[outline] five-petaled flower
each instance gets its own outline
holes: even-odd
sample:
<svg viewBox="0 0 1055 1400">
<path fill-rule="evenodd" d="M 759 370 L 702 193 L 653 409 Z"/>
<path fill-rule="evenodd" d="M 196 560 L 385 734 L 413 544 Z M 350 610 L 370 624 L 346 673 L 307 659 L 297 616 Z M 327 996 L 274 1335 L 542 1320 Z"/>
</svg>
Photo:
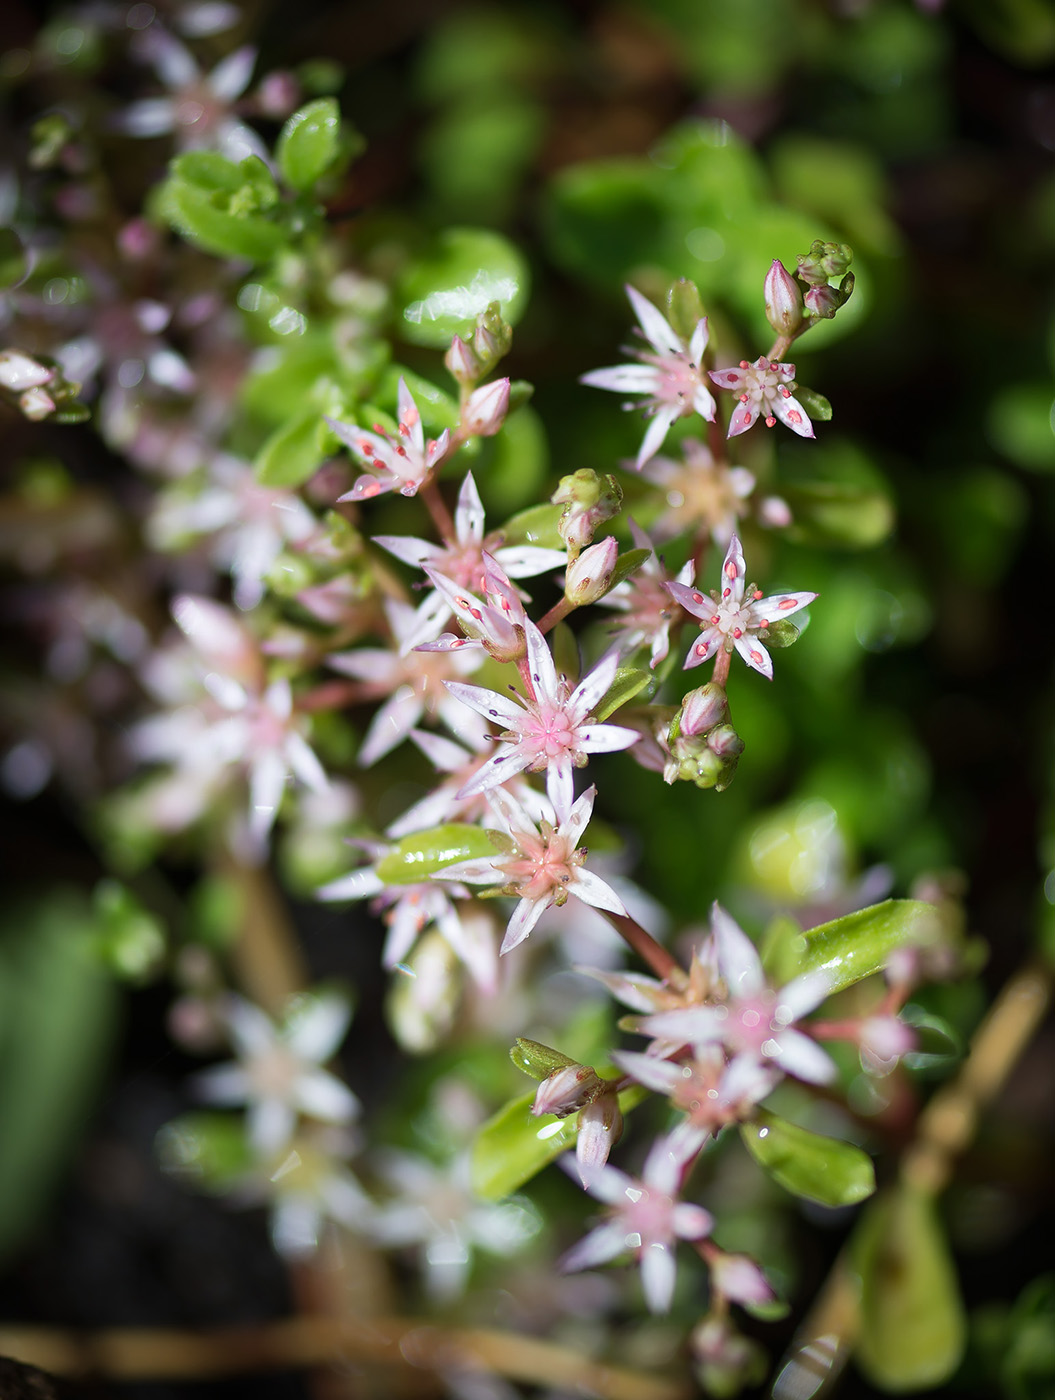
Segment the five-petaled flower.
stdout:
<svg viewBox="0 0 1055 1400">
<path fill-rule="evenodd" d="M 573 789 L 572 768 L 585 766 L 589 753 L 612 752 L 630 747 L 639 737 L 637 730 L 589 721 L 589 717 L 613 683 L 617 667 L 617 655 L 608 652 L 572 691 L 566 678 L 557 674 L 546 640 L 530 619 L 525 624 L 527 668 L 532 694 L 524 699 L 510 699 L 491 690 L 447 680 L 449 693 L 485 717 L 505 725 L 503 751 L 493 756 L 457 794 L 464 797 L 499 786 L 518 772 L 547 772 L 547 793 L 560 823 L 568 820 L 572 809 Z"/>
<path fill-rule="evenodd" d="M 635 1251 L 641 1266 L 643 1291 L 648 1308 L 655 1313 L 669 1312 L 677 1272 L 673 1249 L 676 1239 L 699 1240 L 709 1235 L 714 1220 L 702 1206 L 677 1200 L 684 1161 L 670 1150 L 669 1138 L 659 1138 L 650 1150 L 640 1180 L 608 1164 L 592 1174 L 586 1190 L 609 1206 L 608 1219 L 564 1255 L 558 1266 L 562 1272 L 591 1268 L 629 1250 Z M 570 1173 L 578 1174 L 577 1168 L 569 1157 L 562 1162 Z"/>
<path fill-rule="evenodd" d="M 615 366 L 592 371 L 581 377 L 580 383 L 617 392 L 647 395 L 644 407 L 651 420 L 635 461 L 635 467 L 640 470 L 659 450 L 672 424 L 679 418 L 698 413 L 707 421 L 714 421 L 717 406 L 708 386 L 702 359 L 708 340 L 708 325 L 706 316 L 699 320 L 688 343 L 682 340 L 659 310 L 629 284 L 626 291 L 637 315 L 639 331 L 652 347 L 651 351 L 631 351 L 640 363 Z"/>
<path fill-rule="evenodd" d="M 778 419 L 800 436 L 812 439 L 815 435 L 811 422 L 802 405 L 793 397 L 795 366 L 772 361 L 761 355 L 754 363 L 741 361 L 738 368 L 726 368 L 710 372 L 710 377 L 719 387 L 734 392 L 740 400 L 731 417 L 727 436 L 732 437 L 747 431 L 761 414 L 767 426 L 772 427 Z"/>
<path fill-rule="evenodd" d="M 520 899 L 510 920 L 500 952 L 508 952 L 527 937 L 544 911 L 554 905 L 562 906 L 572 894 L 594 907 L 625 915 L 624 903 L 604 881 L 583 867 L 587 852 L 577 846 L 592 813 L 596 790 L 593 786 L 576 800 L 566 820 L 554 824 L 552 811 L 537 824 L 512 796 L 499 787 L 489 793 L 489 802 L 503 829 L 497 836 L 495 855 L 461 862 L 441 869 L 434 878 L 502 886 L 504 892 Z"/>
<path fill-rule="evenodd" d="M 404 379 L 400 378 L 398 388 L 398 423 L 396 435 L 390 434 L 378 424 L 373 432 L 327 417 L 326 422 L 367 468 L 367 473 L 359 477 L 351 490 L 338 498 L 339 502 L 364 500 L 395 489 L 405 496 L 414 496 L 446 453 L 451 437 L 446 428 L 437 439 L 425 442 L 419 409 Z"/>
<path fill-rule="evenodd" d="M 748 665 L 766 677 L 772 679 L 772 660 L 760 640 L 771 623 L 790 616 L 810 604 L 818 595 L 811 592 L 763 596 L 760 590 L 752 588 L 745 601 L 745 563 L 739 538 L 733 535 L 723 563 L 721 592 L 708 595 L 689 585 L 672 581 L 665 584 L 666 589 L 681 606 L 704 624 L 700 636 L 691 646 L 684 663 L 685 670 L 707 662 L 722 646 L 727 651 L 736 650 Z"/>
</svg>

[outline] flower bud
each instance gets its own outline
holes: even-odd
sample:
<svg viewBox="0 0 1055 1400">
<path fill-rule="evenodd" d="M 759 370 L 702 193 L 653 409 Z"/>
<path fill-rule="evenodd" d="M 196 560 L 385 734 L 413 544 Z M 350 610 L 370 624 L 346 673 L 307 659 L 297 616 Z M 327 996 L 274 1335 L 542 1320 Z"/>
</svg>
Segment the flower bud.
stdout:
<svg viewBox="0 0 1055 1400">
<path fill-rule="evenodd" d="M 837 289 L 825 283 L 809 287 L 804 298 L 806 308 L 812 316 L 823 319 L 833 318 L 841 304 L 840 295 Z"/>
<path fill-rule="evenodd" d="M 726 1297 L 737 1303 L 761 1305 L 773 1302 L 776 1296 L 762 1270 L 749 1256 L 741 1254 L 729 1254 L 715 1248 L 708 1253 L 707 1261 L 709 1265 L 714 1288 Z"/>
<path fill-rule="evenodd" d="M 475 385 L 481 376 L 482 370 L 479 360 L 469 345 L 456 334 L 443 358 L 445 366 L 454 379 L 465 388 Z"/>
<path fill-rule="evenodd" d="M 589 1066 L 573 1064 L 556 1071 L 540 1083 L 531 1110 L 534 1116 L 550 1114 L 563 1118 L 589 1105 L 604 1089 L 604 1082 Z"/>
<path fill-rule="evenodd" d="M 565 506 L 557 526 L 559 534 L 573 556 L 590 543 L 598 526 L 618 513 L 622 503 L 622 490 L 611 475 L 600 476 L 590 468 L 581 468 L 572 474 L 561 478 L 557 491 L 550 497 L 551 503 Z"/>
<path fill-rule="evenodd" d="M 790 525 L 793 519 L 791 510 L 786 500 L 778 496 L 767 496 L 760 501 L 758 507 L 758 516 L 760 523 L 768 528 L 784 528 Z"/>
<path fill-rule="evenodd" d="M 55 377 L 55 370 L 42 364 L 27 354 L 17 349 L 9 349 L 0 352 L 0 386 L 17 393 L 46 384 Z"/>
<path fill-rule="evenodd" d="M 583 1186 L 587 1187 L 607 1161 L 612 1147 L 617 1144 L 622 1134 L 623 1118 L 615 1092 L 608 1092 L 600 1095 L 580 1111 L 577 1122 L 576 1160 Z"/>
<path fill-rule="evenodd" d="M 614 536 L 608 536 L 605 540 L 591 545 L 569 564 L 566 571 L 565 598 L 574 605 L 580 607 L 596 602 L 610 589 L 618 557 L 618 546 Z"/>
<path fill-rule="evenodd" d="M 40 421 L 47 417 L 55 411 L 56 403 L 43 387 L 35 387 L 26 390 L 19 398 L 19 407 L 24 416 L 31 421 Z"/>
<path fill-rule="evenodd" d="M 489 304 L 485 310 L 478 316 L 472 339 L 472 347 L 480 364 L 480 373 L 484 374 L 490 371 L 496 363 L 508 353 L 512 340 L 512 329 L 501 315 L 500 305 L 497 301 Z"/>
<path fill-rule="evenodd" d="M 727 759 L 731 758 L 736 759 L 743 751 L 745 746 L 743 741 L 736 732 L 732 725 L 726 723 L 716 727 L 707 736 L 708 748 L 721 758 Z"/>
<path fill-rule="evenodd" d="M 471 394 L 462 411 L 461 425 L 472 436 L 491 436 L 497 433 L 503 425 L 509 406 L 510 382 L 507 377 L 482 385 Z"/>
<path fill-rule="evenodd" d="M 728 703 L 725 689 L 712 681 L 687 694 L 682 701 L 680 718 L 679 733 L 687 738 L 704 734 L 723 721 L 728 711 Z"/>
<path fill-rule="evenodd" d="M 808 254 L 797 256 L 797 276 L 803 281 L 812 286 L 823 285 L 833 278 L 842 277 L 847 271 L 852 261 L 853 254 L 848 245 L 826 242 L 818 239 L 813 241 Z"/>
<path fill-rule="evenodd" d="M 766 316 L 772 328 L 781 336 L 792 335 L 803 323 L 803 295 L 800 284 L 790 275 L 778 259 L 774 259 L 766 276 L 764 286 Z"/>
</svg>

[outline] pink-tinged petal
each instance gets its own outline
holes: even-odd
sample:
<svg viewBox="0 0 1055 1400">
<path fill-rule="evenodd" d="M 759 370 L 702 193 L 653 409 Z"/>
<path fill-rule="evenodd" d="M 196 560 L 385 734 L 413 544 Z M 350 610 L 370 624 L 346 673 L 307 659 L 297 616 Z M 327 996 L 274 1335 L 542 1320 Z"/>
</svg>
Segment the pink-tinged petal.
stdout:
<svg viewBox="0 0 1055 1400">
<path fill-rule="evenodd" d="M 319 888 L 316 893 L 316 898 L 326 902 L 335 902 L 368 898 L 380 893 L 385 885 L 371 868 L 364 868 L 352 872 Z"/>
<path fill-rule="evenodd" d="M 678 1202 L 674 1207 L 672 1213 L 672 1224 L 675 1235 L 680 1239 L 691 1240 L 703 1238 L 712 1231 L 714 1223 L 712 1215 L 704 1208 L 694 1203 Z"/>
<path fill-rule="evenodd" d="M 684 349 L 683 343 L 661 312 L 647 299 L 633 287 L 627 284 L 625 289 L 637 317 L 638 325 L 655 350 L 661 353 L 674 354 L 682 353 Z"/>
<path fill-rule="evenodd" d="M 500 885 L 506 883 L 505 873 L 490 858 L 482 857 L 454 863 L 432 874 L 430 878 L 436 880 L 445 880 L 452 879 L 474 884 Z"/>
<path fill-rule="evenodd" d="M 359 1114 L 361 1107 L 357 1096 L 345 1085 L 333 1075 L 321 1070 L 307 1072 L 298 1078 L 293 1096 L 294 1104 L 303 1114 L 328 1122 L 340 1123 L 352 1121 Z"/>
<path fill-rule="evenodd" d="M 197 82 L 201 75 L 200 70 L 191 53 L 180 41 L 159 26 L 144 31 L 136 43 L 137 53 L 152 64 L 165 86 L 174 91 L 189 87 Z"/>
<path fill-rule="evenodd" d="M 664 584 L 665 590 L 689 613 L 702 620 L 708 620 L 714 615 L 716 606 L 714 600 L 702 591 L 675 581 L 669 581 Z"/>
<path fill-rule="evenodd" d="M 725 1033 L 728 1016 L 725 1006 L 702 1006 L 680 1008 L 656 1013 L 640 1018 L 636 1028 L 638 1032 L 680 1045 L 686 1044 L 701 1045 L 720 1041 Z"/>
<path fill-rule="evenodd" d="M 531 900 L 525 898 L 520 900 L 508 924 L 506 932 L 499 950 L 500 955 L 506 954 L 526 939 L 537 923 L 542 914 L 552 905 L 554 899 L 550 896 Z"/>
<path fill-rule="evenodd" d="M 419 566 L 427 562 L 431 562 L 444 553 L 442 547 L 419 538 L 384 535 L 372 537 L 373 542 L 380 545 L 387 551 L 411 566 Z"/>
<path fill-rule="evenodd" d="M 638 393 L 650 395 L 656 394 L 661 382 L 661 376 L 659 370 L 652 366 L 627 364 L 595 370 L 581 376 L 579 382 L 584 385 L 622 393 Z"/>
<path fill-rule="evenodd" d="M 485 515 L 483 507 L 471 470 L 466 476 L 460 489 L 455 514 L 455 528 L 458 541 L 463 544 L 472 541 L 476 543 L 482 542 L 484 533 Z"/>
<path fill-rule="evenodd" d="M 705 315 L 698 322 L 691 337 L 688 348 L 689 358 L 694 365 L 699 366 L 708 343 L 709 335 L 708 319 Z"/>
<path fill-rule="evenodd" d="M 649 1188 L 670 1197 L 676 1196 L 681 1184 L 681 1178 L 684 1160 L 672 1150 L 669 1135 L 655 1140 L 646 1158 L 642 1174 L 642 1181 Z"/>
<path fill-rule="evenodd" d="M 371 462 L 376 458 L 381 458 L 382 464 L 387 463 L 391 451 L 389 443 L 377 434 L 354 423 L 349 423 L 324 415 L 324 420 L 339 439 L 363 461 Z"/>
<path fill-rule="evenodd" d="M 700 635 L 690 647 L 683 665 L 683 669 L 689 669 L 704 663 L 714 655 L 722 642 L 722 634 L 717 627 L 712 626 L 703 630 Z"/>
<path fill-rule="evenodd" d="M 399 670 L 398 660 L 391 651 L 379 648 L 360 648 L 353 651 L 336 653 L 326 657 L 327 665 L 339 672 L 357 679 L 374 681 L 380 686 L 387 686 L 395 677 Z"/>
<path fill-rule="evenodd" d="M 766 649 L 759 641 L 757 635 L 749 634 L 734 641 L 734 647 L 748 666 L 768 679 L 773 680 L 773 670 L 772 659 Z"/>
<path fill-rule="evenodd" d="M 814 438 L 815 434 L 811 421 L 800 403 L 792 396 L 785 397 L 778 392 L 773 401 L 775 416 L 795 433 L 804 438 Z"/>
<path fill-rule="evenodd" d="M 384 493 L 392 491 L 397 484 L 396 477 L 390 476 L 386 479 L 380 479 L 376 476 L 364 474 L 357 479 L 351 490 L 337 498 L 339 504 L 348 501 L 356 502 L 372 498 Z"/>
<path fill-rule="evenodd" d="M 780 1032 L 777 1044 L 779 1048 L 776 1061 L 780 1069 L 786 1073 L 810 1083 L 830 1083 L 837 1075 L 836 1067 L 825 1051 L 804 1033 L 793 1029 L 788 1029 Z"/>
<path fill-rule="evenodd" d="M 296 1121 L 295 1111 L 284 1102 L 276 1098 L 263 1098 L 250 1105 L 246 1118 L 247 1135 L 252 1146 L 260 1155 L 269 1156 L 278 1151 L 291 1139 Z"/>
<path fill-rule="evenodd" d="M 568 889 L 578 898 L 593 907 L 624 915 L 628 912 L 615 892 L 609 885 L 594 873 L 579 867 L 573 873 Z"/>
<path fill-rule="evenodd" d="M 573 805 L 574 785 L 572 763 L 569 751 L 565 750 L 548 763 L 546 781 L 546 792 L 560 823 L 566 821 Z"/>
<path fill-rule="evenodd" d="M 567 821 L 561 826 L 561 835 L 566 837 L 571 847 L 577 847 L 592 815 L 596 794 L 596 787 L 591 785 L 576 801 L 571 809 Z"/>
<path fill-rule="evenodd" d="M 709 378 L 721 388 L 736 392 L 742 392 L 746 386 L 747 380 L 745 372 L 742 368 L 730 368 L 709 371 Z"/>
<path fill-rule="evenodd" d="M 520 546 L 503 546 L 495 550 L 494 558 L 509 579 L 515 579 L 533 577 L 548 570 L 563 568 L 567 562 L 567 555 L 565 551 L 528 545 Z"/>
<path fill-rule="evenodd" d="M 746 1255 L 728 1254 L 719 1251 L 709 1258 L 712 1282 L 715 1288 L 727 1298 L 740 1304 L 765 1304 L 773 1301 L 776 1295 L 759 1266 Z"/>
<path fill-rule="evenodd" d="M 437 653 L 450 653 L 470 650 L 485 651 L 483 642 L 446 632 L 437 637 L 434 641 L 420 642 L 413 649 L 420 652 Z"/>
<path fill-rule="evenodd" d="M 751 1105 L 761 1102 L 773 1089 L 782 1077 L 780 1070 L 768 1063 L 760 1063 L 752 1054 L 740 1053 L 730 1062 L 721 1079 L 720 1094 L 726 1102 L 736 1105 Z"/>
<path fill-rule="evenodd" d="M 234 1105 L 245 1102 L 252 1090 L 250 1079 L 246 1070 L 241 1064 L 229 1063 L 211 1067 L 194 1075 L 189 1083 L 196 1097 L 206 1102 L 224 1105 Z"/>
<path fill-rule="evenodd" d="M 285 756 L 294 775 L 312 791 L 318 793 L 325 793 L 329 791 L 330 785 L 328 777 L 315 753 L 300 734 L 293 732 L 288 734 L 285 743 Z"/>
<path fill-rule="evenodd" d="M 443 772 L 452 773 L 457 771 L 469 761 L 471 755 L 459 745 L 443 736 L 416 728 L 411 734 L 411 739 L 437 769 Z"/>
<path fill-rule="evenodd" d="M 777 993 L 777 1001 L 773 1017 L 774 1021 L 785 1025 L 793 1023 L 820 1005 L 831 992 L 831 980 L 824 971 L 814 971 L 796 977 Z"/>
<path fill-rule="evenodd" d="M 293 1019 L 286 1037 L 287 1044 L 300 1058 L 318 1063 L 326 1061 L 334 1054 L 346 1035 L 351 1019 L 351 1008 L 346 998 L 338 993 L 325 993 L 311 999 L 307 1010 Z"/>
<path fill-rule="evenodd" d="M 480 794 L 503 783 L 529 766 L 534 756 L 520 748 L 508 746 L 486 762 L 457 792 L 457 798 L 462 799 Z"/>
<path fill-rule="evenodd" d="M 143 138 L 150 138 L 172 132 L 177 124 L 177 102 L 172 98 L 159 97 L 135 101 L 114 119 L 114 126 L 132 136 Z"/>
<path fill-rule="evenodd" d="M 759 956 L 755 945 L 721 906 L 715 903 L 712 908 L 711 927 L 716 946 L 718 963 L 722 977 L 726 983 L 730 998 L 746 999 L 758 996 L 766 988 L 766 981 Z"/>
<path fill-rule="evenodd" d="M 252 46 L 243 46 L 224 58 L 210 73 L 207 80 L 207 85 L 218 100 L 224 103 L 231 103 L 243 93 L 248 85 L 256 62 L 257 52 Z"/>
<path fill-rule="evenodd" d="M 746 566 L 739 537 L 734 534 L 730 540 L 722 567 L 721 586 L 722 599 L 738 605 L 743 597 Z"/>
<path fill-rule="evenodd" d="M 620 751 L 630 747 L 642 737 L 639 732 L 622 726 L 605 723 L 581 728 L 578 732 L 579 740 L 578 747 L 585 753 L 607 753 Z"/>
<path fill-rule="evenodd" d="M 398 412 L 400 435 L 409 437 L 411 444 L 421 454 L 424 450 L 424 437 L 420 414 L 416 402 L 402 375 L 398 382 Z"/>
<path fill-rule="evenodd" d="M 622 1134 L 623 1120 L 616 1096 L 612 1094 L 603 1094 L 582 1109 L 577 1120 L 576 1167 L 583 1186 L 599 1199 L 610 1200 L 617 1194 L 623 1205 L 634 1184 L 621 1173 L 607 1165 L 610 1152 Z"/>
<path fill-rule="evenodd" d="M 382 952 L 382 966 L 389 970 L 403 963 L 423 929 L 430 920 L 427 913 L 411 902 L 412 896 L 408 893 L 393 906 L 389 917 L 388 930 Z"/>
<path fill-rule="evenodd" d="M 613 1221 L 601 1225 L 563 1255 L 557 1263 L 558 1272 L 564 1273 L 593 1268 L 616 1257 L 626 1250 L 624 1227 Z"/>
<path fill-rule="evenodd" d="M 818 594 L 809 592 L 770 595 L 755 602 L 750 606 L 750 612 L 753 619 L 771 623 L 785 617 L 789 617 L 814 601 Z"/>
<path fill-rule="evenodd" d="M 531 621 L 527 620 L 524 627 L 528 662 L 536 700 L 544 700 L 555 705 L 559 703 L 557 675 L 551 653 L 543 635 Z"/>
<path fill-rule="evenodd" d="M 250 773 L 250 831 L 259 838 L 266 836 L 274 822 L 284 791 L 286 779 L 285 763 L 279 753 L 274 749 L 264 751 L 254 760 Z"/>
<path fill-rule="evenodd" d="M 225 999 L 224 1008 L 224 1018 L 233 1046 L 240 1058 L 247 1059 L 266 1054 L 273 1049 L 275 1041 L 275 1028 L 271 1020 L 259 1007 L 239 996 L 232 996 Z"/>
<path fill-rule="evenodd" d="M 599 981 L 621 1002 L 632 1009 L 647 1014 L 655 1011 L 658 1002 L 664 993 L 667 985 L 643 973 L 613 973 L 587 967 L 575 967 L 575 971 Z"/>
<path fill-rule="evenodd" d="M 684 1082 L 681 1066 L 647 1055 L 635 1052 L 613 1051 L 610 1057 L 614 1063 L 637 1082 L 665 1096 L 669 1096 L 677 1086 Z"/>
<path fill-rule="evenodd" d="M 751 428 L 759 416 L 759 412 L 756 406 L 750 403 L 738 403 L 731 416 L 727 433 L 727 439 L 739 435 Z"/>
<path fill-rule="evenodd" d="M 728 472 L 727 480 L 737 498 L 742 500 L 747 498 L 753 490 L 755 485 L 755 475 L 747 469 L 742 467 L 731 467 Z"/>
<path fill-rule="evenodd" d="M 704 385 L 700 382 L 695 389 L 693 399 L 693 406 L 695 410 L 705 421 L 710 422 L 714 421 L 717 411 L 716 401 Z"/>
<path fill-rule="evenodd" d="M 673 1295 L 676 1278 L 676 1262 L 673 1252 L 667 1244 L 654 1240 L 645 1245 L 640 1254 L 642 1287 L 646 1304 L 653 1314 L 663 1314 L 669 1311 Z"/>
<path fill-rule="evenodd" d="M 357 757 L 358 764 L 362 767 L 369 767 L 401 743 L 420 720 L 424 711 L 424 705 L 419 695 L 409 686 L 401 686 L 376 713 L 369 727 Z"/>
<path fill-rule="evenodd" d="M 635 469 L 639 470 L 652 459 L 662 446 L 673 423 L 692 409 L 675 404 L 658 407 L 650 420 L 634 463 Z"/>
<path fill-rule="evenodd" d="M 615 652 L 609 651 L 591 670 L 581 681 L 571 694 L 566 709 L 577 717 L 584 718 L 592 712 L 607 693 L 613 683 L 618 667 L 618 658 Z"/>
<path fill-rule="evenodd" d="M 448 681 L 444 684 L 452 696 L 486 718 L 507 728 L 519 730 L 524 720 L 525 712 L 522 706 L 489 689 L 460 682 Z"/>
</svg>

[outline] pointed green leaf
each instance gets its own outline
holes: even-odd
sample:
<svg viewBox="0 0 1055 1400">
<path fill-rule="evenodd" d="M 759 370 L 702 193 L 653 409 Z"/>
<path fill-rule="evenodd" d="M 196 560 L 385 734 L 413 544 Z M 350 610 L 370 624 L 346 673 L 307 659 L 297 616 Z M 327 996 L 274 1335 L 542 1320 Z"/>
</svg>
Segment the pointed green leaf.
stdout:
<svg viewBox="0 0 1055 1400">
<path fill-rule="evenodd" d="M 903 1187 L 872 1202 L 861 1221 L 853 1241 L 852 1260 L 860 1281 L 860 1321 L 855 1359 L 870 1380 L 884 1390 L 906 1394 L 936 1386 L 948 1379 L 958 1364 L 965 1344 L 966 1324 L 955 1269 L 932 1198 Z"/>
<path fill-rule="evenodd" d="M 540 504 L 528 508 L 511 517 L 502 528 L 504 543 L 511 545 L 530 544 L 545 548 L 564 549 L 564 542 L 560 536 L 557 526 L 563 512 L 563 507 L 558 505 Z"/>
<path fill-rule="evenodd" d="M 252 262 L 268 261 L 285 242 L 285 234 L 279 226 L 256 214 L 230 212 L 213 201 L 218 196 L 203 187 L 172 177 L 161 189 L 161 212 L 168 222 L 188 241 L 206 251 L 217 255 L 244 258 Z"/>
<path fill-rule="evenodd" d="M 940 932 L 935 907 L 922 901 L 890 899 L 803 932 L 806 947 L 801 954 L 799 966 L 801 972 L 823 971 L 829 978 L 831 992 L 839 991 L 883 969 L 891 953 L 899 948 L 928 946 L 939 938 Z"/>
<path fill-rule="evenodd" d="M 284 425 L 271 434 L 257 454 L 254 465 L 257 478 L 262 484 L 275 487 L 296 488 L 308 480 L 320 465 L 325 454 L 320 441 L 320 430 L 323 426 L 322 416 L 317 410 L 313 410 Z"/>
<path fill-rule="evenodd" d="M 539 1119 L 530 1113 L 535 1094 L 531 1091 L 503 1105 L 479 1130 L 472 1149 L 471 1176 L 473 1191 L 488 1199 L 499 1199 L 517 1190 L 562 1153 L 573 1148 L 577 1132 L 577 1114 L 563 1120 L 547 1116 Z M 620 1110 L 626 1114 L 647 1095 L 638 1085 L 619 1093 Z"/>
<path fill-rule="evenodd" d="M 605 720 L 617 710 L 650 686 L 654 688 L 655 680 L 652 671 L 629 667 L 622 667 L 617 670 L 612 685 L 600 702 L 595 711 L 596 718 L 600 721 Z"/>
<path fill-rule="evenodd" d="M 614 570 L 610 588 L 615 588 L 646 561 L 652 553 L 651 549 L 633 549 L 618 556 Z"/>
<path fill-rule="evenodd" d="M 283 127 L 276 148 L 276 159 L 283 178 L 294 190 L 307 191 L 336 160 L 340 152 L 340 114 L 337 102 L 331 97 L 322 97 L 308 103 L 290 116 Z"/>
<path fill-rule="evenodd" d="M 833 1207 L 855 1204 L 870 1195 L 875 1189 L 874 1167 L 868 1155 L 852 1144 L 813 1133 L 788 1122 L 765 1110 L 759 1110 L 756 1121 L 743 1124 L 740 1130 L 742 1139 L 755 1160 L 786 1189 L 794 1194 Z"/>
<path fill-rule="evenodd" d="M 376 868 L 377 875 L 386 884 L 408 884 L 423 881 L 446 866 L 466 860 L 484 858 L 495 854 L 495 847 L 486 829 L 469 824 L 449 823 L 442 826 L 406 836 L 400 840 L 395 850 L 381 859 Z"/>
</svg>

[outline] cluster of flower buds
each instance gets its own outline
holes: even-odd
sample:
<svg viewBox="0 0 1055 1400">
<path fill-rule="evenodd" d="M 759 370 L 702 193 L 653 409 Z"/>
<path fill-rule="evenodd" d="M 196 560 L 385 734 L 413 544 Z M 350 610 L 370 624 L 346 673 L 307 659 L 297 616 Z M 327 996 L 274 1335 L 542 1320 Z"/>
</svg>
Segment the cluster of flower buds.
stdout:
<svg viewBox="0 0 1055 1400">
<path fill-rule="evenodd" d="M 744 743 L 728 720 L 729 708 L 725 689 L 714 681 L 686 694 L 669 728 L 666 743 L 670 756 L 662 774 L 668 784 L 681 780 L 693 781 L 701 789 L 724 790 L 732 780 Z"/>
<path fill-rule="evenodd" d="M 797 256 L 796 272 L 791 275 L 779 260 L 774 259 L 765 280 L 765 304 L 767 319 L 775 331 L 789 342 L 806 331 L 820 319 L 830 319 L 851 296 L 854 286 L 854 274 L 848 270 L 853 254 L 847 245 L 813 240 L 809 253 Z M 830 279 L 840 278 L 838 287 L 830 285 Z"/>
<path fill-rule="evenodd" d="M 456 335 L 444 357 L 444 364 L 453 377 L 465 390 L 469 390 L 490 373 L 509 351 L 512 341 L 512 327 L 502 318 L 499 302 L 492 302 L 478 315 L 470 343 Z"/>
<path fill-rule="evenodd" d="M 87 409 L 75 400 L 81 384 L 67 381 L 58 366 L 46 357 L 35 357 L 15 347 L 0 351 L 0 391 L 5 399 L 13 403 L 24 417 L 35 423 L 55 415 L 59 421 L 66 423 L 82 421 L 87 415 Z"/>
<path fill-rule="evenodd" d="M 582 549 L 589 545 L 597 528 L 618 514 L 622 505 L 622 490 L 611 474 L 601 475 L 589 468 L 581 468 L 572 474 L 562 477 L 557 489 L 550 498 L 551 503 L 564 507 L 557 525 L 558 533 L 568 549 L 570 559 L 574 560 Z"/>
</svg>

